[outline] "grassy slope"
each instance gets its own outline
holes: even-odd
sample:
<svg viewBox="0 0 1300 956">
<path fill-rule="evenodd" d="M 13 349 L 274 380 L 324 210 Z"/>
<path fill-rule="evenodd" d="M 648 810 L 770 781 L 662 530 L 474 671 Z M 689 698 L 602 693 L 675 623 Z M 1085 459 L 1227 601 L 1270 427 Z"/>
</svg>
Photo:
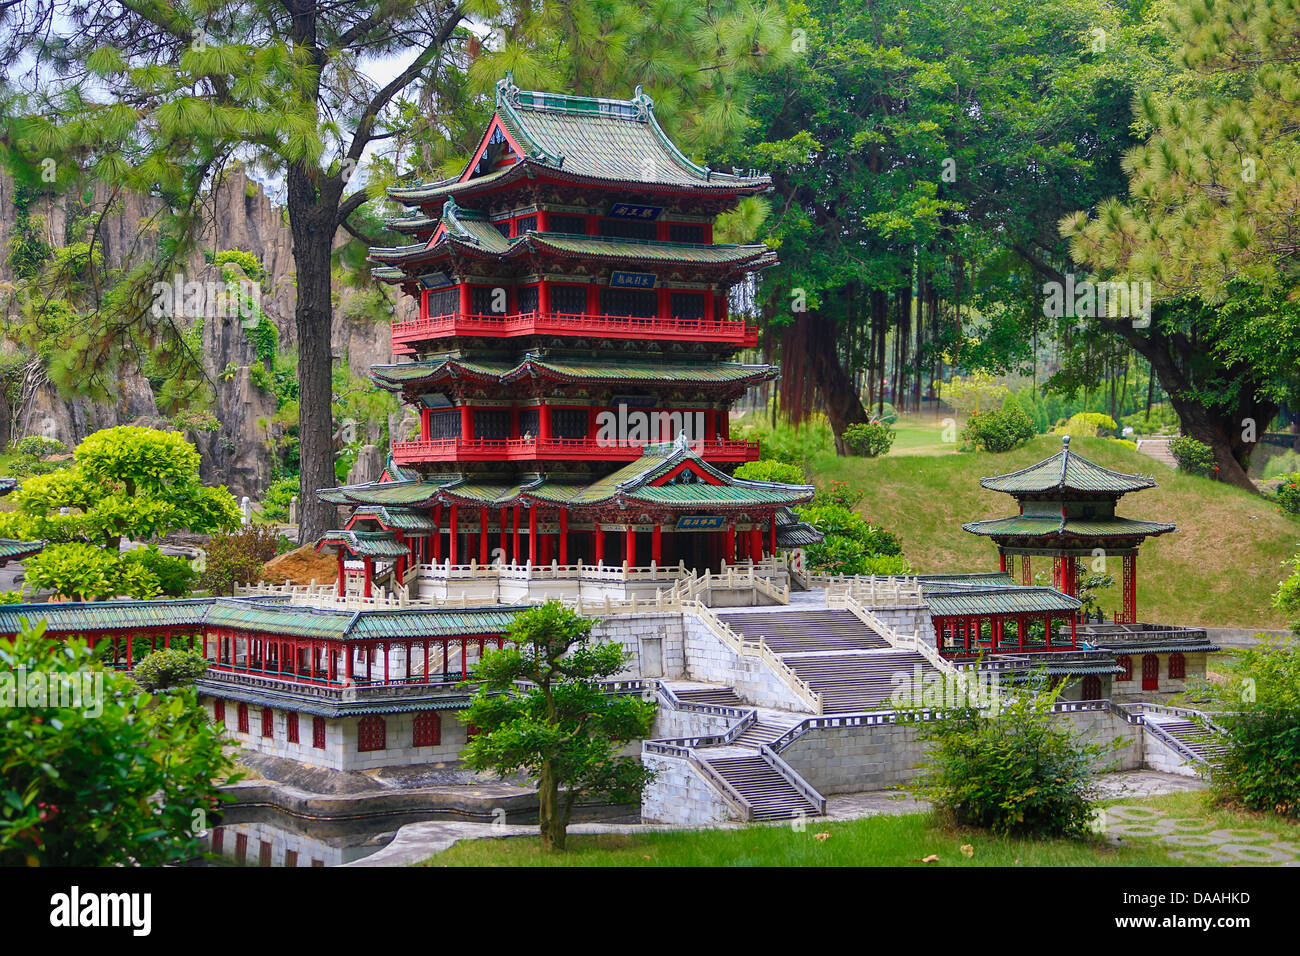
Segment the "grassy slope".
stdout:
<svg viewBox="0 0 1300 956">
<path fill-rule="evenodd" d="M 1239 489 L 1174 471 L 1151 458 L 1104 439 L 1072 439 L 1072 448 L 1102 466 L 1125 472 L 1154 475 L 1159 487 L 1124 496 L 1117 511 L 1124 517 L 1173 522 L 1179 531 L 1146 541 L 1140 550 L 1138 607 L 1141 620 L 1214 626 L 1279 627 L 1286 623 L 1271 605 L 1271 595 L 1284 574 L 1279 564 L 1296 553 L 1300 539 L 1300 521 L 1279 513 L 1274 504 Z M 964 522 L 1016 514 L 1013 498 L 980 488 L 979 478 L 1022 468 L 1060 451 L 1060 438 L 1045 435 L 1007 454 L 958 453 L 953 444 L 927 443 L 917 432 L 927 430 L 937 439 L 938 423 L 906 422 L 893 452 L 879 459 L 841 458 L 825 453 L 813 459 L 810 470 L 817 485 L 840 479 L 867 491 L 860 510 L 881 525 L 902 535 L 906 554 L 916 569 L 925 572 L 996 571 L 999 562 L 993 542 L 960 530 Z M 1118 605 L 1118 587 L 1102 597 L 1108 614 Z M 1035 559 L 1034 569 L 1050 572 L 1050 559 Z M 1109 571 L 1118 579 L 1121 568 L 1116 563 Z"/>
<path fill-rule="evenodd" d="M 759 826 L 737 830 L 697 830 L 623 835 L 571 836 L 567 854 L 544 854 L 537 838 L 484 839 L 461 842 L 425 862 L 429 866 L 1111 866 L 1155 866 L 1224 865 L 1193 852 L 1181 860 L 1173 859 L 1157 837 L 1125 837 L 1121 846 L 1093 838 L 1078 840 L 1032 840 L 996 837 L 986 832 L 938 827 L 928 813 L 898 816 L 880 816 L 840 823 L 809 819 L 802 833 L 789 826 Z M 1204 833 L 1220 827 L 1255 830 L 1253 839 L 1242 835 L 1240 842 L 1259 843 L 1300 840 L 1300 823 L 1270 814 L 1258 814 L 1208 807 L 1204 792 L 1187 792 L 1114 802 L 1151 808 L 1182 821 L 1182 832 Z M 932 854 L 939 858 L 928 864 L 921 862 Z M 963 845 L 972 849 L 969 858 L 962 851 Z"/>
</svg>

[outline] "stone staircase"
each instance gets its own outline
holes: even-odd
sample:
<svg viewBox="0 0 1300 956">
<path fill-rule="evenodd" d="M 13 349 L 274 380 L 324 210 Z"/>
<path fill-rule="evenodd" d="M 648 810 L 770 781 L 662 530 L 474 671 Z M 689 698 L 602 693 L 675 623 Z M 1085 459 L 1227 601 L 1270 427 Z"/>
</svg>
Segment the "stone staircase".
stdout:
<svg viewBox="0 0 1300 956">
<path fill-rule="evenodd" d="M 746 755 L 707 757 L 707 750 L 704 755 L 709 766 L 752 806 L 752 820 L 778 820 L 818 815 L 819 811 L 802 793 L 758 755 Z"/>
<path fill-rule="evenodd" d="M 1144 438 L 1137 441 L 1137 451 L 1173 468 L 1177 470 L 1177 462 L 1169 448 L 1170 438 Z"/>
<path fill-rule="evenodd" d="M 730 707 L 745 707 L 744 702 L 737 696 L 732 688 L 728 687 L 717 688 L 716 687 L 680 689 L 675 690 L 676 696 L 683 702 L 699 704 L 706 704 Z"/>
<path fill-rule="evenodd" d="M 1153 720 L 1148 716 L 1148 721 L 1156 725 L 1166 733 L 1180 742 L 1195 757 L 1208 762 L 1213 762 L 1223 755 L 1226 749 L 1214 732 L 1194 721 L 1185 719 L 1163 719 Z"/>
<path fill-rule="evenodd" d="M 912 678 L 918 667 L 923 677 L 935 669 L 930 662 L 918 652 L 895 649 L 881 636 L 850 611 L 815 609 L 793 609 L 779 612 L 732 613 L 719 616 L 725 623 L 748 641 L 762 639 L 797 675 L 822 696 L 822 712 L 826 714 L 856 712 L 888 706 L 897 686 L 893 676 L 901 672 Z"/>
</svg>

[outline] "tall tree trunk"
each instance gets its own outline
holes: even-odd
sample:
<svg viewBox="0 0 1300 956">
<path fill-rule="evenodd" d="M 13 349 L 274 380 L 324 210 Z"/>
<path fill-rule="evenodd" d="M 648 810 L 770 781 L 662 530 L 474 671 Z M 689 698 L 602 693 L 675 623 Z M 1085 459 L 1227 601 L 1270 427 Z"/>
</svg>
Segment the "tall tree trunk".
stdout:
<svg viewBox="0 0 1300 956">
<path fill-rule="evenodd" d="M 539 782 L 539 828 L 542 846 L 544 850 L 565 851 L 567 831 L 560 804 L 558 780 L 550 761 L 544 761 L 542 766 Z"/>
</svg>

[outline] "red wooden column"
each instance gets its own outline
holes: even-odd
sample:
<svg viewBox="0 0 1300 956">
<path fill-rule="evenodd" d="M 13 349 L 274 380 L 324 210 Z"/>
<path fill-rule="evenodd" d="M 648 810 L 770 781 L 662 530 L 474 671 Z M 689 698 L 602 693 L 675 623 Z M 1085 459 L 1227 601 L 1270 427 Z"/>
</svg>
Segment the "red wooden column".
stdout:
<svg viewBox="0 0 1300 956">
<path fill-rule="evenodd" d="M 1045 649 L 1050 649 L 1051 645 L 1051 637 L 1052 633 L 1051 626 L 1051 618 L 1050 613 L 1044 616 L 1045 634 Z"/>
<path fill-rule="evenodd" d="M 471 313 L 472 305 L 472 298 L 471 289 L 468 283 L 462 282 L 459 288 L 459 299 L 460 311 L 462 315 L 467 315 Z"/>
<path fill-rule="evenodd" d="M 1031 557 L 1026 554 L 1021 556 L 1021 584 L 1028 585 L 1032 584 L 1032 580 Z"/>
<path fill-rule="evenodd" d="M 364 588 L 363 593 L 365 597 L 372 597 L 373 560 L 368 556 L 363 559 L 364 573 Z"/>
<path fill-rule="evenodd" d="M 465 404 L 460 407 L 461 429 L 461 442 L 470 442 L 473 438 L 473 410 L 469 405 Z"/>
<path fill-rule="evenodd" d="M 729 412 L 725 409 L 719 409 L 717 413 L 717 424 L 718 440 L 725 441 L 730 439 L 729 426 Z"/>
<path fill-rule="evenodd" d="M 507 563 L 508 547 L 508 508 L 502 507 L 499 513 L 500 532 L 499 539 L 499 548 L 501 556 L 501 564 Z"/>
<path fill-rule="evenodd" d="M 1136 551 L 1123 556 L 1122 577 L 1123 623 L 1135 623 L 1137 619 L 1136 606 Z"/>
<path fill-rule="evenodd" d="M 1007 555 L 1003 552 L 999 552 L 1000 567 L 1000 571 L 1005 573 L 1007 570 Z"/>
<path fill-rule="evenodd" d="M 600 314 L 600 304 L 599 287 L 593 282 L 588 284 L 587 288 L 586 305 L 586 314 L 590 316 L 595 316 Z"/>
<path fill-rule="evenodd" d="M 1023 615 L 1018 615 L 1016 619 L 1017 623 L 1018 641 L 1019 649 L 1023 651 L 1025 647 L 1027 632 L 1027 622 Z"/>
<path fill-rule="evenodd" d="M 458 556 L 457 550 L 458 542 L 458 505 L 453 503 L 449 508 L 449 518 L 448 559 L 451 565 L 456 565 Z"/>
<path fill-rule="evenodd" d="M 761 560 L 763 556 L 763 543 L 761 530 L 756 523 L 751 527 L 750 538 L 750 556 L 752 560 L 756 562 Z"/>
<path fill-rule="evenodd" d="M 442 504 L 438 503 L 434 508 L 433 513 L 434 528 L 432 532 L 432 559 L 435 564 L 441 563 L 442 556 L 441 545 L 441 539 L 442 531 L 441 527 L 442 511 Z"/>
<path fill-rule="evenodd" d="M 480 509 L 480 529 L 479 564 L 484 565 L 488 564 L 488 510 L 485 506 Z"/>
<path fill-rule="evenodd" d="M 605 554 L 605 536 L 603 526 L 596 520 L 594 535 L 594 548 L 595 560 L 597 564 L 603 563 Z"/>
<path fill-rule="evenodd" d="M 568 565 L 568 547 L 567 543 L 568 533 L 568 515 L 567 508 L 561 508 L 559 516 L 559 546 L 558 561 L 561 566 Z"/>
<path fill-rule="evenodd" d="M 549 282 L 544 279 L 538 283 L 538 306 L 539 314 L 547 316 L 551 315 L 551 307 Z"/>
<path fill-rule="evenodd" d="M 660 522 L 656 521 L 652 534 L 652 562 L 657 566 L 662 566 L 662 526 Z"/>
<path fill-rule="evenodd" d="M 397 558 L 395 565 L 395 572 L 398 585 L 404 583 L 407 558 L 404 555 Z M 394 532 L 396 540 L 400 543 L 407 544 L 403 532 L 399 530 Z"/>
<path fill-rule="evenodd" d="M 728 524 L 724 538 L 724 558 L 728 564 L 734 563 L 736 552 L 736 531 L 734 521 Z"/>
<path fill-rule="evenodd" d="M 626 529 L 625 563 L 629 567 L 636 567 L 636 550 L 635 525 L 629 524 Z"/>
<path fill-rule="evenodd" d="M 345 561 L 342 547 L 337 552 L 337 561 L 338 575 L 336 585 L 336 592 L 337 596 L 342 597 L 345 593 Z"/>
<path fill-rule="evenodd" d="M 770 517 L 769 528 L 769 553 L 774 556 L 777 554 L 777 528 L 776 515 L 774 514 Z"/>
<path fill-rule="evenodd" d="M 551 426 L 550 405 L 543 403 L 539 405 L 538 425 L 539 433 L 538 438 L 539 444 L 548 442 L 551 438 Z"/>
<path fill-rule="evenodd" d="M 520 504 L 515 504 L 513 508 L 513 542 L 511 556 L 511 561 L 517 564 L 520 563 Z"/>
<path fill-rule="evenodd" d="M 537 532 L 538 518 L 538 508 L 534 506 L 529 509 L 529 521 L 528 525 L 529 543 L 529 562 L 535 566 L 538 559 L 538 536 Z"/>
</svg>

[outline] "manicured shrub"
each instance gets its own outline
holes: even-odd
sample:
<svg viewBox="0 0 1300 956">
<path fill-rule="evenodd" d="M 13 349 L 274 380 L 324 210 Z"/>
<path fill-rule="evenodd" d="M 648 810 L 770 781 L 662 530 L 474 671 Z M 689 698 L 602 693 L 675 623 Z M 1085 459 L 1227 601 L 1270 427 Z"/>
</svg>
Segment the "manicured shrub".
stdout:
<svg viewBox="0 0 1300 956">
<path fill-rule="evenodd" d="M 865 489 L 858 487 L 851 487 L 845 480 L 832 481 L 828 486 L 817 489 L 811 504 L 814 508 L 826 505 L 834 505 L 851 510 L 865 498 Z"/>
<path fill-rule="evenodd" d="M 1092 412 L 1080 412 L 1071 416 L 1064 425 L 1053 429 L 1051 434 L 1068 435 L 1075 437 L 1100 437 L 1104 435 L 1113 435 L 1117 428 L 1114 419 L 1102 413 Z"/>
<path fill-rule="evenodd" d="M 135 665 L 132 675 L 140 686 L 151 693 L 166 688 L 176 688 L 191 685 L 206 673 L 207 663 L 202 655 L 196 651 L 175 649 L 163 649 L 149 653 Z"/>
<path fill-rule="evenodd" d="M 962 437 L 975 446 L 989 452 L 998 453 L 1010 451 L 1032 439 L 1036 433 L 1034 422 L 1019 406 L 1001 410 L 973 413 L 969 416 Z"/>
<path fill-rule="evenodd" d="M 845 446 L 851 454 L 868 457 L 875 457 L 888 452 L 896 437 L 892 428 L 881 420 L 847 426 L 842 435 Z"/>
<path fill-rule="evenodd" d="M 825 535 L 823 541 L 808 547 L 806 551 L 807 566 L 813 574 L 902 574 L 910 572 L 910 567 L 902 556 L 902 544 L 897 535 L 885 529 L 873 526 L 868 519 L 844 506 L 834 503 L 804 507 L 799 516 Z"/>
<path fill-rule="evenodd" d="M 1149 415 L 1145 408 L 1121 418 L 1121 426 L 1132 427 L 1135 433 L 1141 435 L 1149 435 L 1161 433 L 1177 432 L 1181 426 L 1179 417 L 1170 405 L 1165 403 L 1152 404 Z"/>
<path fill-rule="evenodd" d="M 1213 451 L 1208 445 L 1190 436 L 1180 436 L 1170 441 L 1169 448 L 1180 469 L 1188 473 L 1203 476 L 1214 476 L 1219 470 Z"/>
<path fill-rule="evenodd" d="M 291 499 L 298 495 L 300 480 L 296 474 L 279 478 L 271 483 L 264 494 L 261 502 L 263 514 L 268 520 L 284 522 L 288 520 Z"/>
<path fill-rule="evenodd" d="M 1107 745 L 1086 742 L 1051 713 L 1064 685 L 1049 690 L 1041 679 L 1028 689 L 1004 694 L 987 716 L 976 706 L 961 706 L 943 711 L 937 719 L 917 723 L 920 737 L 931 745 L 917 788 L 929 797 L 940 814 L 958 825 L 985 828 L 995 833 L 1034 836 L 1082 836 L 1090 828 L 1098 795 L 1092 784 L 1095 765 L 1111 748 Z"/>
<path fill-rule="evenodd" d="M 156 578 L 161 594 L 171 597 L 183 597 L 190 594 L 198 574 L 185 557 L 163 555 L 155 545 L 126 552 L 121 555 L 121 561 L 129 565 L 134 564 L 143 568 Z"/>
<path fill-rule="evenodd" d="M 37 589 L 47 589 L 74 600 L 105 600 L 120 596 L 142 599 L 154 598 L 162 592 L 158 577 L 140 561 L 127 561 L 124 556 L 99 546 L 78 542 L 49 544 L 45 549 L 25 562 L 24 567 L 27 582 Z"/>
<path fill-rule="evenodd" d="M 741 464 L 733 474 L 740 479 L 800 485 L 807 483 L 802 470 L 798 465 L 772 460 L 760 460 Z"/>
<path fill-rule="evenodd" d="M 11 450 L 21 455 L 29 455 L 37 457 L 47 457 L 51 455 L 65 453 L 67 449 L 66 445 L 59 440 L 40 435 L 28 435 L 12 443 Z"/>
<path fill-rule="evenodd" d="M 1282 511 L 1291 514 L 1300 514 L 1300 473 L 1285 475 L 1277 490 L 1277 497 Z"/>
<path fill-rule="evenodd" d="M 236 585 L 259 581 L 263 565 L 278 553 L 279 535 L 268 526 L 251 526 L 232 533 L 214 535 L 205 549 L 204 565 L 199 580 L 199 586 L 215 595 L 232 595 Z"/>
</svg>

